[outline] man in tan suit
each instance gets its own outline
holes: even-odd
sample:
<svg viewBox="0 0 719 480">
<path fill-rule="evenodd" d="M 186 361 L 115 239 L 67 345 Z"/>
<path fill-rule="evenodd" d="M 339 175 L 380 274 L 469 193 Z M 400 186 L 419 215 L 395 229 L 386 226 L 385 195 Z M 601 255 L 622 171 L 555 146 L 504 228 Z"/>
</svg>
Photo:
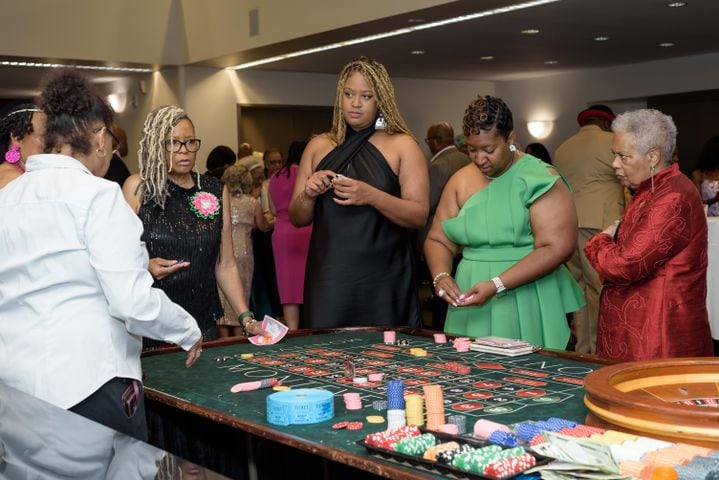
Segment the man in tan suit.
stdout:
<svg viewBox="0 0 719 480">
<path fill-rule="evenodd" d="M 624 211 L 625 203 L 624 189 L 617 180 L 612 166 L 613 158 L 611 150 L 612 141 L 611 124 L 614 118 L 612 110 L 604 105 L 593 105 L 579 113 L 577 120 L 581 128 L 577 133 L 565 141 L 555 152 L 554 165 L 568 181 L 572 189 L 578 217 L 578 239 L 577 248 L 567 265 L 585 294 L 587 305 L 572 315 L 572 329 L 576 339 L 575 351 L 585 353 L 594 353 L 595 349 L 601 284 L 598 275 L 589 263 L 584 253 L 584 246 L 587 240 L 621 217 Z"/>
</svg>

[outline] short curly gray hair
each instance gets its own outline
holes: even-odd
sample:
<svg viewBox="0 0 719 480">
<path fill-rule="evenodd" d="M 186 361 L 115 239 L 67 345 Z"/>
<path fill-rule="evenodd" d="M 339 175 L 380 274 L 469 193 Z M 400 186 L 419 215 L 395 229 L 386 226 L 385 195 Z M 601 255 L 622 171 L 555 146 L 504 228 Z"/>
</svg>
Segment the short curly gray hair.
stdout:
<svg viewBox="0 0 719 480">
<path fill-rule="evenodd" d="M 662 163 L 667 164 L 671 163 L 672 156 L 676 145 L 677 129 L 671 117 L 655 109 L 640 109 L 620 114 L 612 123 L 612 132 L 617 133 L 623 133 L 632 135 L 635 148 L 643 155 L 653 148 L 657 148 L 660 152 Z"/>
</svg>

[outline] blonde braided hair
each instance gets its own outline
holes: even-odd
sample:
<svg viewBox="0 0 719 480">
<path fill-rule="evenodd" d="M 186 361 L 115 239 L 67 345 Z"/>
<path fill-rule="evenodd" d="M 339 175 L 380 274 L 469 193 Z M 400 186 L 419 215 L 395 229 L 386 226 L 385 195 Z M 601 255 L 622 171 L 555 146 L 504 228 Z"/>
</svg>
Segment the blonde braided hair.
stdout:
<svg viewBox="0 0 719 480">
<path fill-rule="evenodd" d="M 345 141 L 347 125 L 342 111 L 341 104 L 345 83 L 350 75 L 355 72 L 359 72 L 365 77 L 377 99 L 378 113 L 382 114 L 387 124 L 386 130 L 388 134 L 403 133 L 413 136 L 408 128 L 397 107 L 393 87 L 386 69 L 381 63 L 375 60 L 369 60 L 363 56 L 347 64 L 343 69 L 338 80 L 332 128 L 328 135 L 338 146 Z"/>
<path fill-rule="evenodd" d="M 141 182 L 139 187 L 142 194 L 142 204 L 152 200 L 157 205 L 164 209 L 166 200 L 169 195 L 168 188 L 168 175 L 171 171 L 173 153 L 169 152 L 170 169 L 166 165 L 165 158 L 167 154 L 165 146 L 165 140 L 179 122 L 184 119 L 191 121 L 184 110 L 175 106 L 162 106 L 149 113 L 143 125 L 143 134 L 138 152 Z M 199 174 L 198 176 L 198 189 L 199 187 Z"/>
</svg>

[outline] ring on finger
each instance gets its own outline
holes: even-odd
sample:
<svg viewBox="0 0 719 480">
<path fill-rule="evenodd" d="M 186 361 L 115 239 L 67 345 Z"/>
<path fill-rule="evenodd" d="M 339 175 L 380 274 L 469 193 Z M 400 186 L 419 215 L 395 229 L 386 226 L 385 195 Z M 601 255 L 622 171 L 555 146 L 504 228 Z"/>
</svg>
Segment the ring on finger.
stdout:
<svg viewBox="0 0 719 480">
<path fill-rule="evenodd" d="M 437 293 L 437 295 L 440 299 L 441 298 L 446 294 L 446 291 L 443 289 L 439 289 Z"/>
</svg>

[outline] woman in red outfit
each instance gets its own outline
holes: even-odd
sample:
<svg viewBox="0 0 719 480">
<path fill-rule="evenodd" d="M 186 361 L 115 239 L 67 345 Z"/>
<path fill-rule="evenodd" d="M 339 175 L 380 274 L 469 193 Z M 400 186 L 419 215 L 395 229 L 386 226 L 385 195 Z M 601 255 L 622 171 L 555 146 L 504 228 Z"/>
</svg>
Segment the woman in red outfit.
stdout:
<svg viewBox="0 0 719 480">
<path fill-rule="evenodd" d="M 601 357 L 630 360 L 713 355 L 713 351 L 706 307 L 707 225 L 700 196 L 692 182 L 679 171 L 677 164 L 672 163 L 677 131 L 672 119 L 658 111 L 645 109 L 625 113 L 617 117 L 612 124 L 614 135 L 612 149 L 614 156 L 613 166 L 620 182 L 634 191 L 634 196 L 620 223 L 609 227 L 591 239 L 585 246 L 586 255 L 603 280 L 596 353 Z"/>
</svg>

